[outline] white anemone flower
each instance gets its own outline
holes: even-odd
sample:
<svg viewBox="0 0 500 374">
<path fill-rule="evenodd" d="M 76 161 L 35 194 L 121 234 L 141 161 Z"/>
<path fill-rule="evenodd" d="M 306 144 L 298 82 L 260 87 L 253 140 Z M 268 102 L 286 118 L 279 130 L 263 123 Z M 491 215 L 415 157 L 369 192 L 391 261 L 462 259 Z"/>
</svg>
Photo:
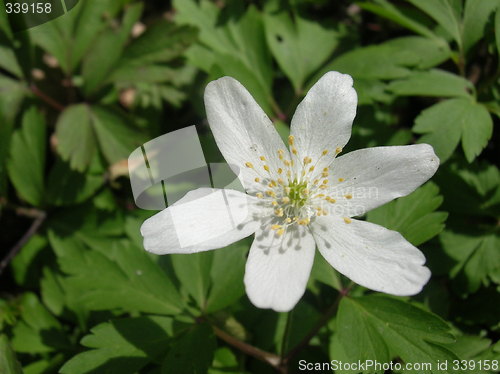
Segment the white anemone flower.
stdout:
<svg viewBox="0 0 500 374">
<path fill-rule="evenodd" d="M 224 247 L 254 233 L 255 237 L 247 259 L 244 281 L 248 297 L 255 306 L 280 311 L 290 311 L 304 294 L 313 263 L 316 248 L 331 266 L 358 284 L 373 290 L 400 296 L 418 294 L 430 278 L 424 255 L 398 233 L 375 224 L 353 218 L 399 197 L 409 194 L 431 177 L 438 168 L 439 159 L 428 144 L 377 147 L 358 150 L 339 156 L 351 135 L 352 123 L 356 113 L 357 97 L 351 76 L 329 71 L 310 90 L 298 107 L 291 122 L 287 148 L 270 120 L 245 88 L 233 78 L 225 77 L 209 83 L 205 91 L 205 104 L 209 124 L 219 148 L 228 163 L 240 167 L 239 178 L 247 194 L 230 189 L 192 192 L 177 203 L 145 221 L 141 229 L 146 250 L 156 254 L 191 253 Z M 220 235 L 211 235 L 218 222 L 226 220 L 227 208 L 238 217 L 238 224 Z M 189 232 L 188 239 L 181 245 L 178 236 L 179 230 Z"/>
</svg>

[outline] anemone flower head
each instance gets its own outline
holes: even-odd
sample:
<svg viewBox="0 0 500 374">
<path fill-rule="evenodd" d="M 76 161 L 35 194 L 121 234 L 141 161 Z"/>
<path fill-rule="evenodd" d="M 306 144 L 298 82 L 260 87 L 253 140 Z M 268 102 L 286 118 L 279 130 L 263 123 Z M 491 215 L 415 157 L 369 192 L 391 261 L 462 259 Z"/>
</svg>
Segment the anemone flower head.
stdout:
<svg viewBox="0 0 500 374">
<path fill-rule="evenodd" d="M 209 83 L 205 91 L 205 105 L 209 124 L 219 148 L 227 162 L 239 168 L 239 179 L 246 193 L 229 189 L 191 192 L 177 203 L 145 221 L 141 229 L 146 250 L 158 254 L 199 252 L 223 247 L 255 233 L 255 237 L 247 259 L 244 280 L 247 295 L 255 306 L 289 312 L 304 294 L 317 249 L 331 266 L 355 282 L 370 289 L 394 295 L 411 295 L 419 293 L 430 277 L 423 254 L 398 233 L 375 224 L 353 218 L 392 200 L 410 193 L 430 178 L 438 168 L 439 161 L 431 146 L 424 144 L 367 148 L 340 155 L 351 135 L 352 123 L 356 113 L 357 97 L 351 77 L 337 72 L 328 72 L 310 89 L 293 116 L 287 145 L 282 141 L 273 124 L 246 89 L 233 78 L 225 77 Z M 228 208 L 238 222 L 219 236 L 209 235 L 217 222 L 221 222 Z M 178 230 L 189 232 L 189 237 L 198 241 L 179 243 Z"/>
</svg>

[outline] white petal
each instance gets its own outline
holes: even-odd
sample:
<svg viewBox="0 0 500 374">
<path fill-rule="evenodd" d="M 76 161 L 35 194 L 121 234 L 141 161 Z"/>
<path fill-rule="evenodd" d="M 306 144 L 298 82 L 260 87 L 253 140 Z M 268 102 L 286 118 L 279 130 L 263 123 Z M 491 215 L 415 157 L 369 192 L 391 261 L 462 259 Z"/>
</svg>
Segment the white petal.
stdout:
<svg viewBox="0 0 500 374">
<path fill-rule="evenodd" d="M 240 179 L 246 189 L 251 189 L 257 176 L 256 171 L 266 177 L 266 172 L 263 168 L 264 163 L 268 165 L 273 173 L 281 166 L 277 151 L 281 149 L 285 151 L 285 155 L 289 156 L 284 144 L 270 120 L 246 89 L 237 81 L 230 77 L 224 77 L 207 84 L 204 97 L 207 117 L 210 127 L 221 152 L 228 163 L 240 168 Z M 254 164 L 255 170 L 250 169 L 245 166 L 246 161 Z M 267 161 L 261 161 L 260 156 L 264 156 Z"/>
<path fill-rule="evenodd" d="M 157 254 L 186 253 L 191 253 L 224 247 L 250 235 L 255 232 L 259 224 L 254 218 L 256 199 L 240 192 L 232 190 L 221 190 L 202 188 L 191 192 L 174 204 L 148 219 L 142 224 L 141 233 L 144 238 L 144 246 L 147 251 Z"/>
<path fill-rule="evenodd" d="M 317 171 L 329 165 L 334 158 L 336 148 L 343 148 L 351 136 L 352 123 L 356 113 L 357 99 L 357 94 L 352 86 L 353 82 L 351 76 L 332 71 L 325 74 L 310 90 L 297 108 L 291 123 L 291 135 L 294 135 L 296 146 L 300 160 L 307 156 L 312 158 L 313 164 L 318 160 L 324 150 L 328 150 L 328 154 L 315 166 Z"/>
<path fill-rule="evenodd" d="M 363 149 L 351 152 L 336 159 L 331 165 L 329 182 L 332 187 L 328 191 L 329 195 L 336 199 L 336 203 L 332 206 L 336 215 L 345 216 L 357 216 L 399 197 L 409 194 L 429 179 L 436 171 L 439 165 L 439 159 L 435 154 L 432 147 L 426 144 L 418 144 L 418 145 L 378 147 Z M 347 194 L 353 197 L 350 199 L 346 199 Z M 344 182 L 339 182 L 339 178 L 343 178 Z"/>
<path fill-rule="evenodd" d="M 342 218 L 333 216 L 317 217 L 311 228 L 319 250 L 326 260 L 337 270 L 355 282 L 370 289 L 394 295 L 413 295 L 419 293 L 430 277 L 430 270 L 424 266 L 425 257 L 419 250 L 408 242 L 397 232 L 389 230 L 381 226 L 367 222 L 354 220 L 350 223 L 345 223 Z"/>
<path fill-rule="evenodd" d="M 247 262 L 244 280 L 247 294 L 253 304 L 260 308 L 271 308 L 276 311 L 283 312 L 290 311 L 304 294 L 314 259 L 315 245 L 314 239 L 307 228 L 301 226 L 291 228 L 281 237 L 277 236 L 273 230 L 258 230 L 252 245 Z"/>
</svg>

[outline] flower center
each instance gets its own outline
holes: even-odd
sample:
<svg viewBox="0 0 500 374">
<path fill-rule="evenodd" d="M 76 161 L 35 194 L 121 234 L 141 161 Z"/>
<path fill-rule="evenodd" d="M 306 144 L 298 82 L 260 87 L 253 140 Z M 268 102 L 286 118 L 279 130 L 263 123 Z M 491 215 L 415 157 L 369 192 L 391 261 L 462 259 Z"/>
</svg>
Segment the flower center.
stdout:
<svg viewBox="0 0 500 374">
<path fill-rule="evenodd" d="M 329 167 L 324 168 L 320 171 L 316 169 L 318 162 L 330 152 L 325 148 L 317 160 L 308 156 L 300 160 L 293 135 L 288 138 L 291 158 L 287 160 L 284 150 L 278 149 L 277 153 L 282 165 L 275 170 L 271 170 L 265 156 L 260 156 L 260 165 L 255 166 L 250 162 L 246 162 L 245 166 L 255 172 L 256 176 L 253 180 L 256 182 L 255 191 L 248 192 L 262 200 L 262 205 L 272 208 L 273 214 L 267 217 L 269 226 L 278 236 L 282 236 L 292 225 L 302 225 L 307 226 L 316 216 L 328 215 L 328 204 L 334 204 L 336 200 L 328 195 L 329 185 Z M 338 147 L 335 151 L 335 156 L 343 150 Z M 343 182 L 344 178 L 338 178 L 338 182 Z"/>
</svg>

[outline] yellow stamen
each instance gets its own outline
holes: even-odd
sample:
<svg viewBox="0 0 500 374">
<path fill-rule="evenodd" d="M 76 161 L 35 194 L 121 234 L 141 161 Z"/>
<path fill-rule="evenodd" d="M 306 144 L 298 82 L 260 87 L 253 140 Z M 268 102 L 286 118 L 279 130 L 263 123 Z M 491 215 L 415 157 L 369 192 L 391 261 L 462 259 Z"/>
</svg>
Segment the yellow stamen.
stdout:
<svg viewBox="0 0 500 374">
<path fill-rule="evenodd" d="M 274 224 L 276 225 L 272 225 L 271 228 L 273 230 L 277 230 L 282 228 L 282 226 L 280 225 Z"/>
<path fill-rule="evenodd" d="M 283 170 L 282 168 L 278 168 L 277 172 L 279 173 L 277 174 L 282 174 Z"/>
<path fill-rule="evenodd" d="M 269 172 L 270 169 L 268 165 L 263 165 L 264 170 L 268 172 Z"/>
<path fill-rule="evenodd" d="M 275 197 L 276 195 L 274 191 L 270 190 L 266 191 L 266 194 L 272 197 Z"/>
<path fill-rule="evenodd" d="M 338 178 L 339 183 L 340 182 L 342 182 L 346 179 L 342 178 Z"/>
<path fill-rule="evenodd" d="M 322 183 L 324 184 L 328 184 L 328 179 L 324 179 Z"/>
<path fill-rule="evenodd" d="M 350 224 L 352 221 L 350 218 L 346 217 L 343 218 L 343 219 L 346 224 Z"/>
<path fill-rule="evenodd" d="M 253 179 L 256 181 L 254 182 L 260 183 L 261 179 L 257 177 L 258 178 Z"/>
<path fill-rule="evenodd" d="M 336 150 L 336 154 L 338 154 L 342 152 L 342 148 L 341 147 L 337 147 Z"/>
<path fill-rule="evenodd" d="M 294 141 L 295 139 L 293 135 L 291 135 L 288 137 L 288 141 L 289 145 L 294 145 Z"/>
<path fill-rule="evenodd" d="M 279 205 L 278 204 L 278 202 L 276 201 L 272 201 L 272 205 L 275 206 Z"/>
<path fill-rule="evenodd" d="M 350 194 L 346 194 L 344 197 L 347 199 L 352 199 L 353 196 Z"/>
<path fill-rule="evenodd" d="M 265 156 L 260 156 L 260 160 L 265 161 L 266 161 L 266 160 Z"/>
<path fill-rule="evenodd" d="M 313 172 L 315 169 L 314 165 L 313 167 L 312 165 L 309 169 L 309 172 Z"/>
<path fill-rule="evenodd" d="M 256 197 L 261 199 L 262 197 L 263 199 L 263 194 L 261 192 L 257 192 L 259 193 L 256 193 Z"/>
<path fill-rule="evenodd" d="M 323 150 L 322 154 L 323 156 L 327 155 L 329 151 L 325 149 L 326 150 Z"/>
<path fill-rule="evenodd" d="M 296 148 L 294 147 L 293 146 L 291 150 L 294 155 L 297 155 L 298 152 Z"/>
<path fill-rule="evenodd" d="M 285 232 L 285 231 L 284 229 L 280 229 L 276 231 L 276 233 L 278 236 L 282 236 Z"/>
<path fill-rule="evenodd" d="M 311 163 L 312 161 L 313 160 L 309 157 L 308 156 L 304 157 L 303 161 L 305 165 Z"/>
<path fill-rule="evenodd" d="M 288 204 L 290 202 L 290 198 L 288 197 L 283 197 L 282 200 L 283 203 Z"/>
<path fill-rule="evenodd" d="M 252 163 L 250 162 L 246 162 L 245 165 L 247 168 L 252 168 L 253 170 L 254 167 Z"/>
</svg>

